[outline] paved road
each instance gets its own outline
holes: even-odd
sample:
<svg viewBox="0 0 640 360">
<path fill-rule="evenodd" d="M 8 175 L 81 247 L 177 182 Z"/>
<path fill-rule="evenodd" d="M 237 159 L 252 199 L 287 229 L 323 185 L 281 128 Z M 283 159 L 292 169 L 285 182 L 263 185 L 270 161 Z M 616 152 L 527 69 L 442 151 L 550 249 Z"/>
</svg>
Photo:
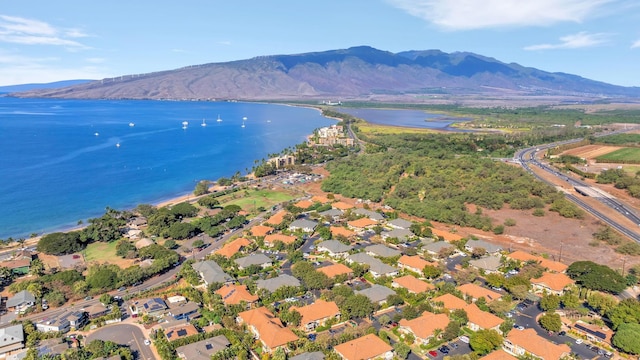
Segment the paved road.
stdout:
<svg viewBox="0 0 640 360">
<path fill-rule="evenodd" d="M 122 345 L 129 346 L 133 352 L 137 352 L 137 359 L 144 360 L 155 360 L 155 357 L 149 345 L 144 344 L 145 337 L 141 329 L 137 326 L 129 324 L 114 324 L 103 327 L 87 337 L 87 343 L 93 340 L 98 339 L 105 341 L 109 340 Z"/>
</svg>

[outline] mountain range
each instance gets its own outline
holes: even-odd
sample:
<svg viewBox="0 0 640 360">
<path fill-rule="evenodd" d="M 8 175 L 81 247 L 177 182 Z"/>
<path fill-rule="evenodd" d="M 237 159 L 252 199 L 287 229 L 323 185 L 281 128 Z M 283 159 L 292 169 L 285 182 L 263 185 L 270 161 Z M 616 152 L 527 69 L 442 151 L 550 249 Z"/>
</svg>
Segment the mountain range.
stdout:
<svg viewBox="0 0 640 360">
<path fill-rule="evenodd" d="M 513 63 L 508 64 L 489 57 L 467 52 L 446 53 L 438 50 L 410 51 L 395 53 L 364 46 L 345 49 L 287 55 L 261 56 L 245 60 L 197 65 L 166 71 L 122 76 L 59 88 L 33 90 L 12 95 L 24 97 L 89 98 L 100 99 L 220 99 L 243 100 L 302 100 L 319 99 L 344 100 L 386 98 L 406 98 L 420 96 L 455 96 L 462 95 L 495 96 L 503 95 L 518 96 L 640 97 L 640 88 L 617 86 L 565 73 L 552 73 Z"/>
</svg>

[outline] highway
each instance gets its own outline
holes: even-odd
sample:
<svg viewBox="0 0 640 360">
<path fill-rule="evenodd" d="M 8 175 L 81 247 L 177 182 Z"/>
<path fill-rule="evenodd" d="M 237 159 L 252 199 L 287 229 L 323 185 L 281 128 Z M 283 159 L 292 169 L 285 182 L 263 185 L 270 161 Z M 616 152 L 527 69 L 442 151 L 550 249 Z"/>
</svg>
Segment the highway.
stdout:
<svg viewBox="0 0 640 360">
<path fill-rule="evenodd" d="M 593 198 L 625 217 L 637 225 L 634 229 L 621 224 L 591 206 L 581 199 L 582 195 L 577 196 L 573 194 L 565 192 L 566 198 L 582 208 L 602 221 L 626 236 L 640 243 L 640 218 L 632 207 L 601 190 L 597 190 L 600 196 Z M 517 151 L 514 157 L 514 162 L 518 163 L 527 171 L 540 180 L 554 186 L 555 185 L 533 172 L 531 168 L 532 165 L 536 166 L 541 169 L 574 187 L 591 187 L 591 185 L 581 180 L 571 177 L 548 165 L 542 162 L 537 159 L 537 153 L 558 146 L 577 142 L 584 139 L 580 138 L 542 145 Z M 612 133 L 602 134 L 595 136 L 604 136 L 629 131 L 625 130 Z"/>
</svg>

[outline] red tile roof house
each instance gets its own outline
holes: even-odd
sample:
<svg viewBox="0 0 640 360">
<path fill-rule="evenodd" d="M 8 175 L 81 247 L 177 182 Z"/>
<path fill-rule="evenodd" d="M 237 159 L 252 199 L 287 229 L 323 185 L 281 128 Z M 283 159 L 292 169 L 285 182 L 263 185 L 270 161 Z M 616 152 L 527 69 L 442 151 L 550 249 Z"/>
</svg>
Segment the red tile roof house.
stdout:
<svg viewBox="0 0 640 360">
<path fill-rule="evenodd" d="M 240 304 L 243 302 L 245 302 L 249 308 L 253 303 L 258 301 L 259 297 L 250 293 L 245 285 L 241 285 L 237 284 L 236 285 L 226 284 L 214 292 L 221 296 L 223 301 L 227 305 Z"/>
<path fill-rule="evenodd" d="M 332 204 L 332 208 L 333 208 L 341 210 L 347 210 L 353 208 L 354 206 L 344 202 L 340 201 L 339 201 Z"/>
<path fill-rule="evenodd" d="M 264 238 L 264 244 L 270 247 L 274 246 L 277 241 L 281 242 L 285 245 L 289 245 L 294 243 L 297 239 L 298 238 L 294 236 L 281 234 L 277 234 L 272 234 L 266 235 Z"/>
<path fill-rule="evenodd" d="M 435 314 L 425 311 L 420 317 L 410 320 L 402 319 L 399 323 L 398 331 L 406 334 L 410 333 L 414 335 L 416 340 L 420 344 L 427 344 L 436 334 L 436 330 L 444 331 L 444 330 L 450 321 L 446 314 Z"/>
<path fill-rule="evenodd" d="M 435 289 L 435 286 L 425 281 L 418 279 L 412 275 L 408 275 L 400 277 L 394 279 L 391 285 L 396 288 L 403 288 L 407 289 L 411 293 L 416 294 L 426 292 Z"/>
<path fill-rule="evenodd" d="M 251 241 L 245 238 L 239 238 L 227 243 L 221 248 L 215 251 L 214 254 L 219 254 L 227 258 L 230 258 L 237 253 L 243 249 L 251 244 Z"/>
<path fill-rule="evenodd" d="M 337 354 L 341 356 L 342 359 L 347 360 L 365 360 L 383 358 L 381 359 L 391 360 L 394 355 L 392 347 L 374 334 L 369 334 L 362 337 L 344 343 L 333 347 Z"/>
<path fill-rule="evenodd" d="M 340 275 L 346 275 L 349 279 L 353 274 L 353 270 L 347 266 L 339 263 L 334 264 L 319 268 L 317 268 L 317 271 L 321 272 L 328 276 L 329 278 L 333 278 Z"/>
<path fill-rule="evenodd" d="M 568 266 L 562 263 L 546 259 L 542 257 L 533 255 L 522 251 L 515 251 L 508 255 L 509 258 L 525 263 L 528 261 L 534 261 L 538 262 L 541 266 L 550 270 L 554 272 L 564 273 L 568 267 Z"/>
<path fill-rule="evenodd" d="M 302 200 L 298 202 L 293 205 L 301 209 L 305 210 L 309 208 L 314 204 L 312 201 L 308 200 Z"/>
<path fill-rule="evenodd" d="M 499 327 L 504 321 L 504 320 L 488 312 L 483 311 L 478 308 L 475 304 L 468 304 L 464 309 L 467 314 L 468 320 L 468 327 L 473 331 L 477 331 L 482 329 L 491 330 L 495 330 L 499 333 L 501 333 Z"/>
<path fill-rule="evenodd" d="M 250 230 L 251 235 L 254 236 L 259 237 L 263 237 L 273 232 L 275 229 L 271 227 L 264 225 L 255 225 L 257 226 L 253 226 Z"/>
<path fill-rule="evenodd" d="M 348 227 L 357 232 L 361 232 L 365 230 L 378 224 L 378 222 L 370 219 L 368 218 L 360 218 L 360 219 L 349 221 L 347 223 Z"/>
<path fill-rule="evenodd" d="M 530 280 L 533 286 L 533 289 L 537 292 L 545 292 L 557 295 L 562 295 L 565 289 L 575 284 L 573 280 L 566 275 L 562 273 L 554 273 L 544 272 L 540 278 Z"/>
<path fill-rule="evenodd" d="M 545 360 L 554 360 L 563 358 L 571 353 L 571 348 L 565 344 L 554 344 L 538 335 L 534 329 L 529 328 L 524 330 L 511 330 L 503 342 L 503 349 L 510 354 L 517 356 L 523 356 L 530 355 Z"/>
<path fill-rule="evenodd" d="M 265 221 L 265 224 L 268 224 L 276 226 L 281 224 L 282 223 L 287 212 L 286 210 L 281 210 L 271 216 L 270 218 Z"/>
<path fill-rule="evenodd" d="M 448 293 L 435 298 L 431 299 L 432 304 L 442 303 L 443 308 L 447 309 L 451 311 L 459 309 L 464 309 L 468 304 L 463 300 L 451 294 Z"/>
<path fill-rule="evenodd" d="M 500 299 L 502 295 L 499 293 L 488 289 L 478 285 L 471 283 L 461 285 L 456 288 L 469 298 L 474 302 L 481 297 L 484 297 L 487 303 Z"/>
<path fill-rule="evenodd" d="M 317 326 L 322 326 L 331 319 L 338 318 L 340 317 L 340 311 L 335 302 L 329 302 L 322 300 L 317 300 L 315 303 L 301 307 L 292 306 L 289 310 L 295 310 L 301 314 L 300 328 L 306 332 L 313 331 Z"/>
<path fill-rule="evenodd" d="M 349 239 L 350 238 L 356 235 L 353 231 L 350 230 L 343 227 L 334 226 L 330 226 L 330 230 L 333 237 L 340 236 L 340 235 L 345 237 Z"/>
<path fill-rule="evenodd" d="M 264 307 L 253 309 L 239 313 L 236 321 L 240 324 L 246 324 L 247 327 L 261 343 L 264 351 L 270 353 L 281 347 L 286 351 L 287 343 L 300 339 L 291 330 L 283 326 L 282 322 Z"/>
<path fill-rule="evenodd" d="M 403 255 L 398 260 L 398 267 L 412 271 L 420 275 L 423 273 L 423 269 L 428 265 L 433 266 L 437 266 L 437 264 L 432 262 L 427 261 L 417 255 L 413 256 Z"/>
</svg>

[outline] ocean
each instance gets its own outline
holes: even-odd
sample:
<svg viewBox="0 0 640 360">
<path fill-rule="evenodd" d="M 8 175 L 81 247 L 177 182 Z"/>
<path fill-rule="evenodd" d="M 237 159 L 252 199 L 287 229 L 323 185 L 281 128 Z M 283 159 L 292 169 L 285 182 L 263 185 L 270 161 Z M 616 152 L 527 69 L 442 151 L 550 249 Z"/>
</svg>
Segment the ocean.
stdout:
<svg viewBox="0 0 640 360">
<path fill-rule="evenodd" d="M 335 123 L 314 109 L 273 104 L 232 102 L 170 101 L 25 99 L 0 97 L 0 219 L 0 239 L 26 237 L 33 233 L 41 234 L 75 227 L 78 222 L 102 215 L 107 207 L 120 210 L 131 209 L 140 204 L 153 204 L 192 192 L 198 181 L 231 176 L 237 171 L 245 175 L 255 164 L 255 160 L 267 159 L 268 155 L 303 142 L 314 129 Z"/>
</svg>

